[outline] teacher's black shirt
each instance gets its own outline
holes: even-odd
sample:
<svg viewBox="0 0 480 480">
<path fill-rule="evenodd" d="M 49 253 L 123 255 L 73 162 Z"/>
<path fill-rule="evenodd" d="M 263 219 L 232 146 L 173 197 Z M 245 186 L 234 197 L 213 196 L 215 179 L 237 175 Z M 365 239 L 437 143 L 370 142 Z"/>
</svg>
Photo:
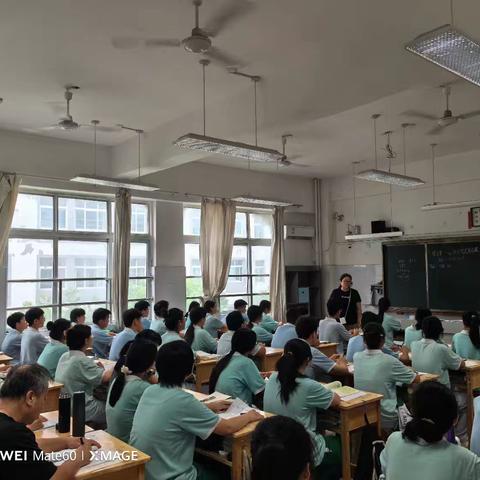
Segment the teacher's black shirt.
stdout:
<svg viewBox="0 0 480 480">
<path fill-rule="evenodd" d="M 16 421 L 3 413 L 0 413 L 0 479 L 39 480 L 48 480 L 56 473 L 56 466 L 51 462 L 39 459 L 42 451 L 37 444 L 34 433 L 23 424 Z M 17 460 L 14 459 L 15 452 L 17 452 Z M 9 455 L 12 455 L 9 460 Z"/>
<path fill-rule="evenodd" d="M 330 298 L 336 300 L 340 304 L 342 308 L 341 317 L 345 317 L 346 323 L 350 325 L 357 323 L 357 303 L 361 303 L 361 298 L 357 290 L 351 288 L 348 292 L 344 292 L 340 286 L 332 291 Z"/>
</svg>

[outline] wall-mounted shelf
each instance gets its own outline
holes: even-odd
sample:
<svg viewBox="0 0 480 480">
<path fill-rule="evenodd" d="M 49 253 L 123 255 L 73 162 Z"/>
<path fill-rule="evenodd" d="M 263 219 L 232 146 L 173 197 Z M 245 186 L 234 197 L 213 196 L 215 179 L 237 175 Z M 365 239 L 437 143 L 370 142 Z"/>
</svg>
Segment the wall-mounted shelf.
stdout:
<svg viewBox="0 0 480 480">
<path fill-rule="evenodd" d="M 403 232 L 399 231 L 394 231 L 392 232 L 386 232 L 371 234 L 346 235 L 344 240 L 351 241 L 374 240 L 380 240 L 390 238 L 399 237 L 403 236 Z"/>
</svg>

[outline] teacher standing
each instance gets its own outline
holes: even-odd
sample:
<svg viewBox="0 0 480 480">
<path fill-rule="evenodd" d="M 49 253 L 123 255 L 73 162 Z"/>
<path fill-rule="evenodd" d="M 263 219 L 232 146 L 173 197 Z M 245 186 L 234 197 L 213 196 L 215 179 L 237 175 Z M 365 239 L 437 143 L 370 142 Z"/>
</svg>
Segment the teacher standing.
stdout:
<svg viewBox="0 0 480 480">
<path fill-rule="evenodd" d="M 361 298 L 357 290 L 351 288 L 352 282 L 352 275 L 345 273 L 340 276 L 340 286 L 331 292 L 330 299 L 336 300 L 341 306 L 341 317 L 345 318 L 346 323 L 345 328 L 350 329 L 357 328 L 360 324 L 362 315 L 361 302 Z"/>
</svg>

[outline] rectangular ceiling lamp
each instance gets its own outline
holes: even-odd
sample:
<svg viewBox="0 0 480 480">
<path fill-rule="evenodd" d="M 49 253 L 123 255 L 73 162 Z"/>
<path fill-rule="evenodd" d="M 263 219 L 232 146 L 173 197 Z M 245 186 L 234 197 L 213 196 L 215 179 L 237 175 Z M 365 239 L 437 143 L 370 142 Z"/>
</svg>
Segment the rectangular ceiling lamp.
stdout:
<svg viewBox="0 0 480 480">
<path fill-rule="evenodd" d="M 212 153 L 235 157 L 258 162 L 276 162 L 283 159 L 283 154 L 275 150 L 237 142 L 190 133 L 180 137 L 172 143 L 177 146 L 193 150 L 203 151 L 207 153 Z"/>
<path fill-rule="evenodd" d="M 421 210 L 426 211 L 446 209 L 457 208 L 467 207 L 478 206 L 480 205 L 480 200 L 474 200 L 470 201 L 464 201 L 448 203 L 434 203 L 421 206 Z"/>
<path fill-rule="evenodd" d="M 276 200 L 246 196 L 240 196 L 232 199 L 232 201 L 239 203 L 245 203 L 262 206 L 269 207 L 284 207 L 295 206 L 299 207 L 300 205 L 285 201 L 280 200 Z"/>
<path fill-rule="evenodd" d="M 132 190 L 147 191 L 155 191 L 159 190 L 159 187 L 144 184 L 129 180 L 130 179 L 113 179 L 88 175 L 80 175 L 71 179 L 71 181 L 99 186 L 104 186 L 118 188 L 124 188 Z"/>
<path fill-rule="evenodd" d="M 394 173 L 376 169 L 371 169 L 360 172 L 356 174 L 356 178 L 399 186 L 406 187 L 412 187 L 422 185 L 426 183 L 422 179 Z"/>
<path fill-rule="evenodd" d="M 473 83 L 480 87 L 480 44 L 455 28 L 450 25 L 445 25 L 423 34 L 417 37 L 405 46 L 407 50 Z"/>
</svg>

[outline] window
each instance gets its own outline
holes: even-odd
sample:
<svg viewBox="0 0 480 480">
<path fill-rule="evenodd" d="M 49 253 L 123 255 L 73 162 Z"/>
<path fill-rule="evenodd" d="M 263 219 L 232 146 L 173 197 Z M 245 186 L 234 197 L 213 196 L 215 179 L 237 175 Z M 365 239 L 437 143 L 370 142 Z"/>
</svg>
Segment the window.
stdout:
<svg viewBox="0 0 480 480">
<path fill-rule="evenodd" d="M 271 242 L 272 232 L 271 215 L 267 213 L 244 211 L 237 211 L 235 222 L 235 237 L 228 280 L 226 287 L 220 298 L 220 308 L 224 313 L 232 310 L 234 301 L 238 298 L 243 298 L 250 304 L 258 304 L 261 300 L 269 298 L 269 290 L 271 255 Z M 203 295 L 199 249 L 200 221 L 200 208 L 190 207 L 184 207 L 184 226 L 186 281 L 186 303 L 197 299 Z"/>
<path fill-rule="evenodd" d="M 6 306 L 7 314 L 17 310 L 24 311 L 34 305 L 44 309 L 48 318 L 69 317 L 69 313 L 73 308 L 80 307 L 86 309 L 88 319 L 95 309 L 101 307 L 111 308 L 111 257 L 113 250 L 113 238 L 110 217 L 113 201 L 90 198 L 72 198 L 63 196 L 22 193 L 18 196 L 8 247 L 7 290 Z M 132 207 L 132 233 L 130 251 L 130 268 L 129 301 L 147 298 L 151 298 L 152 285 L 150 253 L 149 208 L 147 204 L 134 203 Z"/>
</svg>

